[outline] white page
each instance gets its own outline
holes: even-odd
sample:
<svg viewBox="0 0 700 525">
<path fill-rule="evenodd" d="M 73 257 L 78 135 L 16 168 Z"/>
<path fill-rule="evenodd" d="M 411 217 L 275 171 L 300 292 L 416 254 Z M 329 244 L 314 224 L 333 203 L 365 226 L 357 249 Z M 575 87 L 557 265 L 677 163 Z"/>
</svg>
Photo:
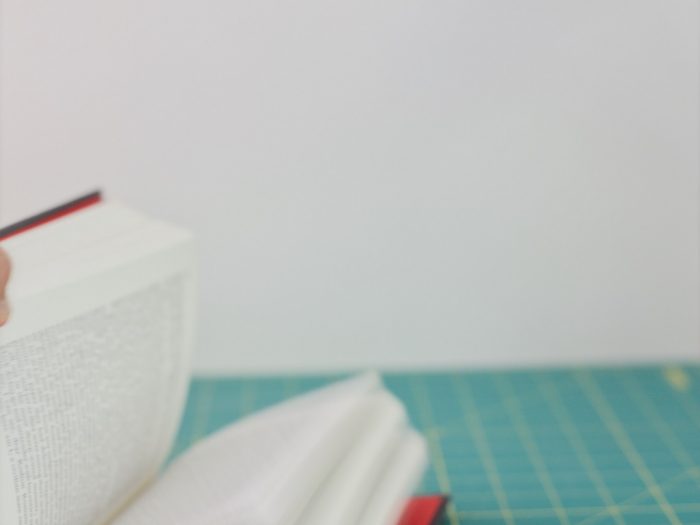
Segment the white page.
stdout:
<svg viewBox="0 0 700 525">
<path fill-rule="evenodd" d="M 192 337 L 193 269 L 192 245 L 188 236 L 172 227 L 170 236 L 153 236 L 153 229 L 138 229 L 136 238 L 152 235 L 149 243 L 139 241 L 139 249 L 122 250 L 117 257 L 102 256 L 107 243 L 92 250 L 84 246 L 73 273 L 58 270 L 66 258 L 54 259 L 51 264 L 19 265 L 10 287 L 13 311 L 10 323 L 0 331 L 0 433 L 5 435 L 0 445 L 0 458 L 4 463 L 0 478 L 0 524 L 5 525 L 92 525 L 104 521 L 155 475 L 171 444 L 178 423 L 186 389 Z M 25 261 L 30 253 L 37 253 L 32 241 L 49 242 L 43 227 L 2 243 L 16 261 Z M 79 250 L 80 234 L 71 227 L 76 223 L 65 218 L 51 224 L 51 241 L 60 245 L 62 240 Z M 90 231 L 99 230 L 92 221 Z"/>
<path fill-rule="evenodd" d="M 355 525 L 380 477 L 388 466 L 389 460 L 398 445 L 406 430 L 407 421 L 404 409 L 396 398 L 388 392 L 383 391 L 373 395 L 361 434 L 329 478 L 315 495 L 311 503 L 298 521 L 296 525 Z"/>
<path fill-rule="evenodd" d="M 238 422 L 197 444 L 174 463 L 159 480 L 116 520 L 114 525 L 259 525 L 288 525 L 293 523 L 363 429 L 374 399 L 370 394 L 378 389 L 379 383 L 376 375 L 366 375 L 331 386 L 282 404 Z"/>
<path fill-rule="evenodd" d="M 9 447 L 6 440 L 4 431 L 0 423 L 0 524 L 5 525 L 14 525 L 19 523 L 19 519 L 15 486 Z"/>
<path fill-rule="evenodd" d="M 415 489 L 427 465 L 427 449 L 424 439 L 414 431 L 410 430 L 404 434 L 383 475 L 378 481 L 364 512 L 358 523 L 362 525 L 395 525 L 398 521 L 408 499 Z"/>
</svg>

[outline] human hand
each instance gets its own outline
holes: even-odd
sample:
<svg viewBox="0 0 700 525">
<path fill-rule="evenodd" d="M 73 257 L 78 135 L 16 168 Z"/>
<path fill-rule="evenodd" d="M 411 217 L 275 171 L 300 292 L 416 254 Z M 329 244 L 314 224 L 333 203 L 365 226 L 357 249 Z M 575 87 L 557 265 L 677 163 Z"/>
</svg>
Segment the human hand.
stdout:
<svg viewBox="0 0 700 525">
<path fill-rule="evenodd" d="M 0 327 L 6 323 L 9 316 L 9 304 L 6 298 L 6 286 L 10 275 L 11 267 L 9 256 L 0 246 Z"/>
</svg>

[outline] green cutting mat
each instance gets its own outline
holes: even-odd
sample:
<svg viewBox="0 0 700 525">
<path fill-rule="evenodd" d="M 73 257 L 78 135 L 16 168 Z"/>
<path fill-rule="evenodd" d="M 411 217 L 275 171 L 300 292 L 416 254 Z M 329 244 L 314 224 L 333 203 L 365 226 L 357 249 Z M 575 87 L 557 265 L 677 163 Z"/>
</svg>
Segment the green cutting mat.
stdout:
<svg viewBox="0 0 700 525">
<path fill-rule="evenodd" d="M 422 483 L 421 492 L 444 492 L 452 495 L 445 524 L 651 524 L 700 524 L 700 366 L 676 366 L 663 368 L 586 369 L 543 371 L 445 373 L 385 375 L 386 385 L 405 402 L 412 421 L 428 438 L 433 464 Z M 175 451 L 176 455 L 193 442 L 248 413 L 338 378 L 336 377 L 224 378 L 194 380 Z"/>
</svg>

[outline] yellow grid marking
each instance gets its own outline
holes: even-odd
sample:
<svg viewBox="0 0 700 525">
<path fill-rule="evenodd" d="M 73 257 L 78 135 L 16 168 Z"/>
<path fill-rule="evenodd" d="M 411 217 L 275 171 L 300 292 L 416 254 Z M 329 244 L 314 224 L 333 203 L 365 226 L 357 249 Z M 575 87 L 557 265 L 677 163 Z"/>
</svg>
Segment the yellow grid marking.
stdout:
<svg viewBox="0 0 700 525">
<path fill-rule="evenodd" d="M 618 504 L 622 512 L 634 512 L 640 507 L 639 505 L 631 506 L 633 504 L 638 500 L 647 496 L 650 492 L 648 487 L 643 490 L 625 499 Z M 700 472 L 700 469 L 694 468 L 679 473 L 664 481 L 659 485 L 661 489 L 667 489 L 671 488 L 688 477 L 694 475 L 692 471 Z M 590 524 L 604 517 L 608 514 L 608 510 L 604 508 L 596 514 L 588 517 L 582 521 L 575 524 L 576 525 L 585 525 Z M 658 511 L 659 507 L 654 507 Z"/>
<path fill-rule="evenodd" d="M 480 414 L 484 417 L 494 414 L 500 414 L 504 405 L 509 402 L 516 400 L 521 403 L 525 402 L 536 401 L 539 399 L 539 395 L 532 392 L 528 392 L 521 395 L 509 395 L 503 398 L 499 397 L 498 400 L 490 404 L 485 404 L 480 407 Z"/>
<path fill-rule="evenodd" d="M 539 388 L 548 404 L 553 415 L 557 419 L 570 442 L 579 461 L 584 467 L 598 494 L 604 502 L 606 506 L 616 523 L 623 525 L 625 522 L 603 478 L 597 468 L 582 437 L 578 431 L 568 411 L 557 394 L 555 386 L 542 375 L 538 381 Z"/>
<path fill-rule="evenodd" d="M 668 367 L 664 369 L 663 374 L 667 382 L 675 389 L 682 392 L 688 391 L 691 385 L 691 380 L 688 374 L 681 367 L 676 366 L 672 367 Z"/>
<path fill-rule="evenodd" d="M 595 409 L 613 436 L 615 440 L 644 483 L 648 490 L 668 519 L 674 525 L 682 525 L 679 519 L 656 480 L 629 437 L 623 426 L 589 372 L 577 371 L 575 377 L 591 401 Z"/>
<path fill-rule="evenodd" d="M 520 409 L 520 403 L 508 380 L 503 376 L 498 376 L 496 380 L 497 387 L 502 394 L 503 398 L 507 400 L 505 404 L 511 419 L 538 477 L 553 508 L 558 510 L 556 514 L 562 524 L 570 524 L 569 520 L 560 498 L 553 484 L 545 463 L 538 447 L 532 436 L 531 431 Z"/>
<path fill-rule="evenodd" d="M 623 377 L 622 382 L 623 386 L 629 395 L 644 414 L 647 420 L 651 422 L 657 432 L 663 439 L 667 447 L 682 466 L 687 469 L 690 469 L 691 475 L 700 488 L 700 473 L 695 472 L 696 465 L 686 449 L 673 432 L 669 425 L 663 418 L 648 395 L 638 383 L 627 377 Z"/>
<path fill-rule="evenodd" d="M 453 385 L 458 394 L 457 397 L 464 409 L 464 414 L 468 427 L 472 434 L 482 462 L 485 468 L 492 490 L 496 497 L 500 510 L 500 515 L 508 525 L 514 525 L 513 517 L 509 507 L 507 496 L 503 488 L 498 470 L 480 417 L 478 408 L 475 402 L 470 388 L 467 382 L 463 381 L 459 381 L 457 377 L 452 376 Z"/>
<path fill-rule="evenodd" d="M 428 441 L 434 468 L 439 486 L 441 491 L 446 494 L 452 494 L 451 484 L 446 465 L 444 453 L 440 441 L 438 432 L 434 428 L 435 426 L 432 414 L 433 413 L 425 387 L 417 377 L 410 380 L 410 387 L 417 406 L 425 430 L 425 434 Z M 446 513 L 451 525 L 459 525 L 459 519 L 452 499 L 451 498 L 446 507 Z"/>
<path fill-rule="evenodd" d="M 511 508 L 512 515 L 517 519 L 557 517 L 557 509 L 548 507 L 544 508 Z M 609 508 L 605 506 L 582 506 L 580 507 L 567 507 L 563 510 L 574 516 L 580 517 L 584 517 L 594 513 L 605 515 L 609 512 Z M 459 511 L 458 514 L 462 517 L 476 519 L 474 518 L 496 519 L 500 517 L 500 511 L 493 510 Z M 625 511 L 628 513 L 638 515 L 658 515 L 660 509 L 655 505 L 638 505 Z M 681 503 L 675 505 L 676 510 L 683 512 L 700 512 L 700 503 Z"/>
<path fill-rule="evenodd" d="M 466 429 L 461 421 L 458 421 L 435 426 L 443 434 L 453 434 L 464 433 Z M 560 426 L 550 423 L 542 422 L 538 422 L 538 430 L 545 432 L 555 432 L 560 430 Z M 626 422 L 626 428 L 634 430 L 634 431 L 647 429 L 648 427 L 644 421 L 640 421 L 635 425 Z M 512 427 L 509 425 L 494 424 L 489 426 L 489 430 L 497 433 L 501 431 L 506 431 Z M 609 442 L 609 439 L 599 436 L 589 437 L 587 442 Z M 579 430 L 596 430 L 599 426 L 591 424 L 584 425 L 578 424 Z M 482 411 L 480 411 L 482 418 L 487 415 Z"/>
</svg>

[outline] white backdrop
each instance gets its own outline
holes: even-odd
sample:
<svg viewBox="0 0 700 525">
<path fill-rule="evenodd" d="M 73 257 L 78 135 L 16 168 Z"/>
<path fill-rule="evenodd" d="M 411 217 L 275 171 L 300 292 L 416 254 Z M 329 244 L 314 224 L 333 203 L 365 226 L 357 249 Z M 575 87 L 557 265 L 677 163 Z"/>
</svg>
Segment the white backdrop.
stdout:
<svg viewBox="0 0 700 525">
<path fill-rule="evenodd" d="M 698 123 L 698 3 L 678 0 L 597 1 L 441 0 L 333 1 L 115 0 L 2 0 L 0 76 L 0 221 L 7 222 L 97 186 L 139 208 L 193 228 L 200 239 L 202 280 L 198 370 L 210 372 L 347 368 L 377 365 L 391 368 L 500 365 L 698 358 L 699 342 Z"/>
</svg>

